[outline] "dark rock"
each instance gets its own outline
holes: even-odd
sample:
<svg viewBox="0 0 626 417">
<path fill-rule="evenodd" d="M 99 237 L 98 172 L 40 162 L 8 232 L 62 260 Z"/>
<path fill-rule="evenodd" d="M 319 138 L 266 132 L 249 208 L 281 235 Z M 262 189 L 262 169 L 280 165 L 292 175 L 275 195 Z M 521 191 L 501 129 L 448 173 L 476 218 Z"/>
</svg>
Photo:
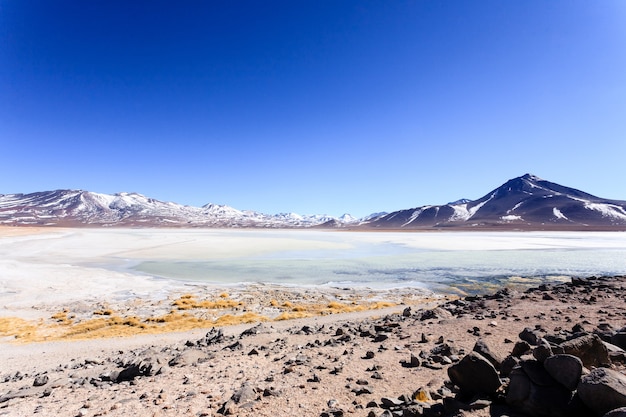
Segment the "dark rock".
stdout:
<svg viewBox="0 0 626 417">
<path fill-rule="evenodd" d="M 309 335 L 315 332 L 314 331 L 310 326 L 305 325 L 296 333 L 300 334 L 304 334 Z"/>
<path fill-rule="evenodd" d="M 153 363 L 139 359 L 135 361 L 128 363 L 123 370 L 119 371 L 114 380 L 116 382 L 130 381 L 137 377 L 142 376 L 151 376 L 160 373 L 160 368 L 156 371 Z"/>
<path fill-rule="evenodd" d="M 243 345 L 241 342 L 237 341 L 236 342 L 225 347 L 224 350 L 230 350 L 232 351 L 239 350 L 243 349 Z"/>
<path fill-rule="evenodd" d="M 614 370 L 603 368 L 596 368 L 587 375 L 582 378 L 578 386 L 578 394 L 584 403 L 594 412 L 598 415 L 602 415 L 617 408 L 626 407 L 626 376 Z"/>
<path fill-rule="evenodd" d="M 579 358 L 572 355 L 562 354 L 554 355 L 546 359 L 543 364 L 546 371 L 560 384 L 569 390 L 574 391 L 579 383 L 582 372 L 583 366 L 582 362 Z"/>
<path fill-rule="evenodd" d="M 258 324 L 250 328 L 243 331 L 239 336 L 241 338 L 258 334 L 264 331 L 265 331 L 265 326 L 261 323 Z"/>
<path fill-rule="evenodd" d="M 223 342 L 225 339 L 222 329 L 218 329 L 212 328 L 205 336 L 205 337 L 197 341 L 196 345 L 205 347 Z"/>
<path fill-rule="evenodd" d="M 622 407 L 615 409 L 605 414 L 603 417 L 626 417 L 626 407 Z"/>
<path fill-rule="evenodd" d="M 279 397 L 281 396 L 281 392 L 272 387 L 268 387 L 270 388 L 265 388 L 263 391 L 263 397 L 267 397 L 270 396 L 275 397 Z"/>
<path fill-rule="evenodd" d="M 621 331 L 616 333 L 611 337 L 610 343 L 619 347 L 622 349 L 626 350 L 626 332 Z"/>
<path fill-rule="evenodd" d="M 320 417 L 342 417 L 344 416 L 344 412 L 342 409 L 338 408 L 330 408 L 320 414 Z"/>
<path fill-rule="evenodd" d="M 490 350 L 490 349 L 486 343 L 483 339 L 478 339 L 473 347 L 473 351 L 478 353 L 486 359 L 493 365 L 496 370 L 500 370 L 500 367 L 502 362 L 502 358 L 498 355 Z"/>
<path fill-rule="evenodd" d="M 352 392 L 358 396 L 365 394 L 372 394 L 373 392 L 370 388 L 362 386 L 358 386 L 351 389 L 351 393 Z"/>
<path fill-rule="evenodd" d="M 500 369 L 500 375 L 503 377 L 508 377 L 511 372 L 515 366 L 516 367 L 520 362 L 520 359 L 514 356 L 510 355 L 509 354 L 502 362 Z"/>
<path fill-rule="evenodd" d="M 387 334 L 383 333 L 377 333 L 373 339 L 374 342 L 381 342 L 387 340 L 389 336 Z"/>
<path fill-rule="evenodd" d="M 410 317 L 411 315 L 411 307 L 406 307 L 403 311 L 402 316 L 405 317 Z"/>
<path fill-rule="evenodd" d="M 534 384 L 540 386 L 552 386 L 557 384 L 557 381 L 552 378 L 549 373 L 545 370 L 543 366 L 540 362 L 533 360 L 527 360 L 520 363 L 521 368 Z"/>
<path fill-rule="evenodd" d="M 542 363 L 549 357 L 554 354 L 553 353 L 549 343 L 545 339 L 541 339 L 540 343 L 533 350 L 533 355 L 537 361 Z"/>
<path fill-rule="evenodd" d="M 390 408 L 398 407 L 404 404 L 405 403 L 401 400 L 396 398 L 390 397 L 385 397 L 381 398 L 381 407 L 389 409 Z"/>
<path fill-rule="evenodd" d="M 49 377 L 46 375 L 42 375 L 35 378 L 33 384 L 34 387 L 39 387 L 43 386 L 47 384 L 49 380 Z"/>
<path fill-rule="evenodd" d="M 506 399 L 507 404 L 531 416 L 542 417 L 556 417 L 587 416 L 585 408 L 580 406 L 575 400 L 572 392 L 558 384 L 550 386 L 541 386 L 534 384 L 530 377 L 520 368 L 516 368 L 511 373 Z"/>
<path fill-rule="evenodd" d="M 420 361 L 418 357 L 413 354 L 411 354 L 410 358 L 407 362 L 406 360 L 401 361 L 403 367 L 409 368 L 413 368 L 421 366 L 420 365 Z"/>
<path fill-rule="evenodd" d="M 462 392 L 469 394 L 493 394 L 502 384 L 496 370 L 492 364 L 481 355 L 475 352 L 471 352 L 458 363 L 448 368 L 448 375 L 451 381 L 460 388 Z"/>
<path fill-rule="evenodd" d="M 519 334 L 519 338 L 524 341 L 526 341 L 529 345 L 534 346 L 538 345 L 542 337 L 542 333 L 537 330 L 533 330 L 533 329 L 527 327 Z"/>
<path fill-rule="evenodd" d="M 450 415 L 456 415 L 459 411 L 464 410 L 469 410 L 469 405 L 455 398 L 449 397 L 444 397 L 443 400 L 443 405 L 446 412 Z"/>
<path fill-rule="evenodd" d="M 431 354 L 436 355 L 447 356 L 449 357 L 453 355 L 457 355 L 459 354 L 459 350 L 457 348 L 446 343 L 441 342 L 431 350 Z"/>
<path fill-rule="evenodd" d="M 560 345 L 564 352 L 564 353 L 574 355 L 581 359 L 585 367 L 594 367 L 610 365 L 610 361 L 608 351 L 600 338 L 596 335 L 589 334 L 587 335 L 581 336 L 563 343 Z"/>
<path fill-rule="evenodd" d="M 520 341 L 515 344 L 512 350 L 511 355 L 519 358 L 531 349 L 531 347 L 529 343 L 525 341 Z"/>
<path fill-rule="evenodd" d="M 436 319 L 448 319 L 452 318 L 452 314 L 448 311 L 442 308 L 438 307 L 433 309 L 422 312 L 420 319 L 422 321 Z"/>
<path fill-rule="evenodd" d="M 523 372 L 521 368 L 514 368 L 509 375 L 509 382 L 506 399 L 506 403 L 513 405 L 523 405 L 530 393 L 531 381 L 529 377 Z"/>
</svg>

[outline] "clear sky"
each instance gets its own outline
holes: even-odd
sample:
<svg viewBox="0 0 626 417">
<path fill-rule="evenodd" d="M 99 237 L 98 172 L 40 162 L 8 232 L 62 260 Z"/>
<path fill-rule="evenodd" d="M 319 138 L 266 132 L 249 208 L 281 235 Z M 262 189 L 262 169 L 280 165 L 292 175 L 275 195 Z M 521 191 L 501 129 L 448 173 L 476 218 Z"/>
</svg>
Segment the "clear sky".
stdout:
<svg viewBox="0 0 626 417">
<path fill-rule="evenodd" d="M 606 198 L 626 199 L 626 2 L 621 0 L 524 0 L 376 1 L 327 0 L 98 1 L 0 0 L 0 194 L 71 188 L 106 193 L 133 191 L 161 200 L 199 206 L 210 202 L 272 214 L 283 212 L 358 216 L 482 196 L 508 179 L 528 173 Z"/>
</svg>

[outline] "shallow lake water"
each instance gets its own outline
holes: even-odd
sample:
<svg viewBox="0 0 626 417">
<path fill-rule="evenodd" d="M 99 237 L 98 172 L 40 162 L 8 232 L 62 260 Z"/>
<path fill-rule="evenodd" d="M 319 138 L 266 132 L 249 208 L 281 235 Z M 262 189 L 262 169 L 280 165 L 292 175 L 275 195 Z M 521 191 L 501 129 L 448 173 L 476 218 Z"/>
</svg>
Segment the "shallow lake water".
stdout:
<svg viewBox="0 0 626 417">
<path fill-rule="evenodd" d="M 383 288 L 410 287 L 426 288 L 441 292 L 480 293 L 504 284 L 525 286 L 567 280 L 569 276 L 582 276 L 626 274 L 626 233 L 566 232 L 480 232 L 408 233 L 292 231 L 225 231 L 194 231 L 189 236 L 195 241 L 183 245 L 171 243 L 171 256 L 160 255 L 151 259 L 130 258 L 128 265 L 137 272 L 179 280 L 200 281 L 232 285 L 240 283 L 268 283 L 295 286 L 322 285 L 326 286 Z"/>
<path fill-rule="evenodd" d="M 42 233 L 0 238 L 0 292 L 11 298 L 19 290 L 38 285 L 59 296 L 68 288 L 104 288 L 108 291 L 130 291 L 157 280 L 160 286 L 169 284 L 202 283 L 232 286 L 248 283 L 263 283 L 290 286 L 321 286 L 347 288 L 421 288 L 450 293 L 478 293 L 491 291 L 502 284 L 525 286 L 566 280 L 571 276 L 614 275 L 626 274 L 626 232 L 361 232 L 305 230 L 125 229 L 49 229 Z"/>
</svg>

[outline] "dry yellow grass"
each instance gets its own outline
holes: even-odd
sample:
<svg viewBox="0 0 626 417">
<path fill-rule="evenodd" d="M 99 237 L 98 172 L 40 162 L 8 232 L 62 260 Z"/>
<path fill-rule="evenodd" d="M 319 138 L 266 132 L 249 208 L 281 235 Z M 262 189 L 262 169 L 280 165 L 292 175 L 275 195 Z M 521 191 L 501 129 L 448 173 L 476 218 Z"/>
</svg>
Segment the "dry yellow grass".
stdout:
<svg viewBox="0 0 626 417">
<path fill-rule="evenodd" d="M 17 339 L 24 339 L 37 332 L 38 325 L 20 318 L 14 317 L 0 317 L 0 336 L 7 337 L 14 337 Z"/>
<path fill-rule="evenodd" d="M 302 311 L 298 311 L 300 312 L 284 312 L 282 313 L 273 320 L 278 321 L 279 321 L 295 319 L 300 318 L 312 317 L 314 314 L 310 312 Z"/>
<path fill-rule="evenodd" d="M 252 312 L 248 312 L 241 315 L 234 315 L 228 314 L 221 316 L 214 321 L 212 325 L 219 326 L 224 326 L 237 324 L 248 323 L 263 322 L 271 320 L 264 316 Z"/>
<path fill-rule="evenodd" d="M 72 323 L 72 322 L 68 316 L 69 315 L 67 315 L 69 311 L 65 308 L 63 311 L 56 313 L 51 316 L 51 319 L 55 320 L 56 322 L 64 325 L 68 325 Z"/>
<path fill-rule="evenodd" d="M 124 316 L 108 308 L 93 311 L 93 318 L 79 320 L 67 308 L 52 315 L 48 321 L 32 322 L 13 317 L 0 318 L 0 336 L 13 337 L 16 341 L 33 342 L 52 340 L 68 340 L 134 336 L 140 334 L 154 334 L 247 323 L 288 320 L 322 315 L 335 314 L 378 309 L 395 306 L 394 303 L 387 302 L 359 303 L 355 301 L 344 303 L 338 301 L 298 304 L 288 301 L 280 302 L 274 299 L 268 304 L 281 310 L 277 317 L 271 318 L 252 311 L 236 314 L 235 312 L 245 306 L 243 302 L 232 300 L 227 293 L 220 293 L 217 300 L 197 300 L 193 294 L 184 294 L 172 302 L 174 309 L 165 315 L 150 317 Z"/>
<path fill-rule="evenodd" d="M 171 304 L 179 310 L 204 309 L 225 309 L 238 307 L 242 307 L 245 303 L 233 300 L 227 298 L 227 293 L 223 293 L 219 296 L 223 299 L 214 301 L 206 300 L 198 301 L 194 296 L 187 294 L 183 295 Z M 225 294 L 226 294 L 226 297 L 221 297 Z"/>
</svg>

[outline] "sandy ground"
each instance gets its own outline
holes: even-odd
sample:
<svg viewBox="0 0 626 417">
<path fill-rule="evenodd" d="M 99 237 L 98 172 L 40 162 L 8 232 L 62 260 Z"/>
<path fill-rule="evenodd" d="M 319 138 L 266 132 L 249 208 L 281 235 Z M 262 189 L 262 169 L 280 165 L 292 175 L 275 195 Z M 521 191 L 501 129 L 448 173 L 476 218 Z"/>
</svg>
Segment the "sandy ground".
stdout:
<svg viewBox="0 0 626 417">
<path fill-rule="evenodd" d="M 590 331 L 602 325 L 617 329 L 626 326 L 624 279 L 617 280 L 620 289 L 610 293 L 577 291 L 545 298 L 546 289 L 529 293 L 515 292 L 501 299 L 481 298 L 467 302 L 474 308 L 456 316 L 435 306 L 451 306 L 455 298 L 439 297 L 417 289 L 383 290 L 328 288 L 290 288 L 268 285 L 253 285 L 237 288 L 175 282 L 80 265 L 66 249 L 55 247 L 54 238 L 81 230 L 1 228 L 0 251 L 13 254 L 0 260 L 0 415 L 112 416 L 179 416 L 250 415 L 259 416 L 382 415 L 382 398 L 411 397 L 421 387 L 435 395 L 447 383 L 446 365 L 409 367 L 412 355 L 424 361 L 443 343 L 452 346 L 459 356 L 471 351 L 478 338 L 485 340 L 498 355 L 506 356 L 524 327 L 542 327 L 552 332 L 578 324 Z M 130 244 L 110 240 L 106 232 L 89 235 L 84 247 L 73 248 L 80 258 L 118 254 L 157 257 L 169 255 L 173 244 L 179 246 L 181 255 L 196 247 L 184 234 L 173 235 L 170 241 L 149 245 L 139 239 Z M 240 238 L 213 248 L 215 256 L 222 256 L 230 245 L 242 245 Z M 479 416 L 504 415 L 485 409 L 462 413 Z M 138 373 L 129 379 L 115 379 L 122 369 Z M 313 248 L 330 245 L 311 240 L 304 247 Z M 264 251 L 251 242 L 241 250 Z M 291 245 L 296 243 L 285 238 L 276 245 Z M 33 238 L 42 240 L 33 247 Z"/>
<path fill-rule="evenodd" d="M 383 310 L 329 315 L 286 321 L 222 327 L 223 334 L 214 329 L 199 329 L 186 332 L 80 341 L 60 341 L 23 344 L 13 342 L 0 345 L 0 415 L 110 416 L 207 416 L 230 415 L 253 416 L 312 416 L 333 415 L 382 416 L 385 402 L 405 396 L 415 399 L 420 388 L 429 393 L 421 403 L 429 407 L 437 403 L 437 393 L 448 388 L 446 366 L 431 361 L 433 351 L 449 345 L 460 357 L 469 352 L 480 338 L 487 343 L 496 355 L 506 356 L 525 327 L 553 333 L 576 326 L 589 331 L 601 328 L 620 328 L 626 324 L 625 279 L 621 278 L 610 292 L 575 288 L 568 294 L 547 288 L 526 293 L 511 293 L 502 298 L 479 297 L 463 300 L 464 309 L 454 314 L 455 302 L 438 302 L 408 311 L 402 306 Z M 516 415 L 494 403 L 490 408 L 445 415 L 499 416 Z M 119 378 L 122 369 L 134 372 L 131 379 Z M 413 356 L 420 358 L 421 366 L 407 366 Z M 613 367 L 624 374 L 624 363 L 614 363 Z"/>
</svg>

